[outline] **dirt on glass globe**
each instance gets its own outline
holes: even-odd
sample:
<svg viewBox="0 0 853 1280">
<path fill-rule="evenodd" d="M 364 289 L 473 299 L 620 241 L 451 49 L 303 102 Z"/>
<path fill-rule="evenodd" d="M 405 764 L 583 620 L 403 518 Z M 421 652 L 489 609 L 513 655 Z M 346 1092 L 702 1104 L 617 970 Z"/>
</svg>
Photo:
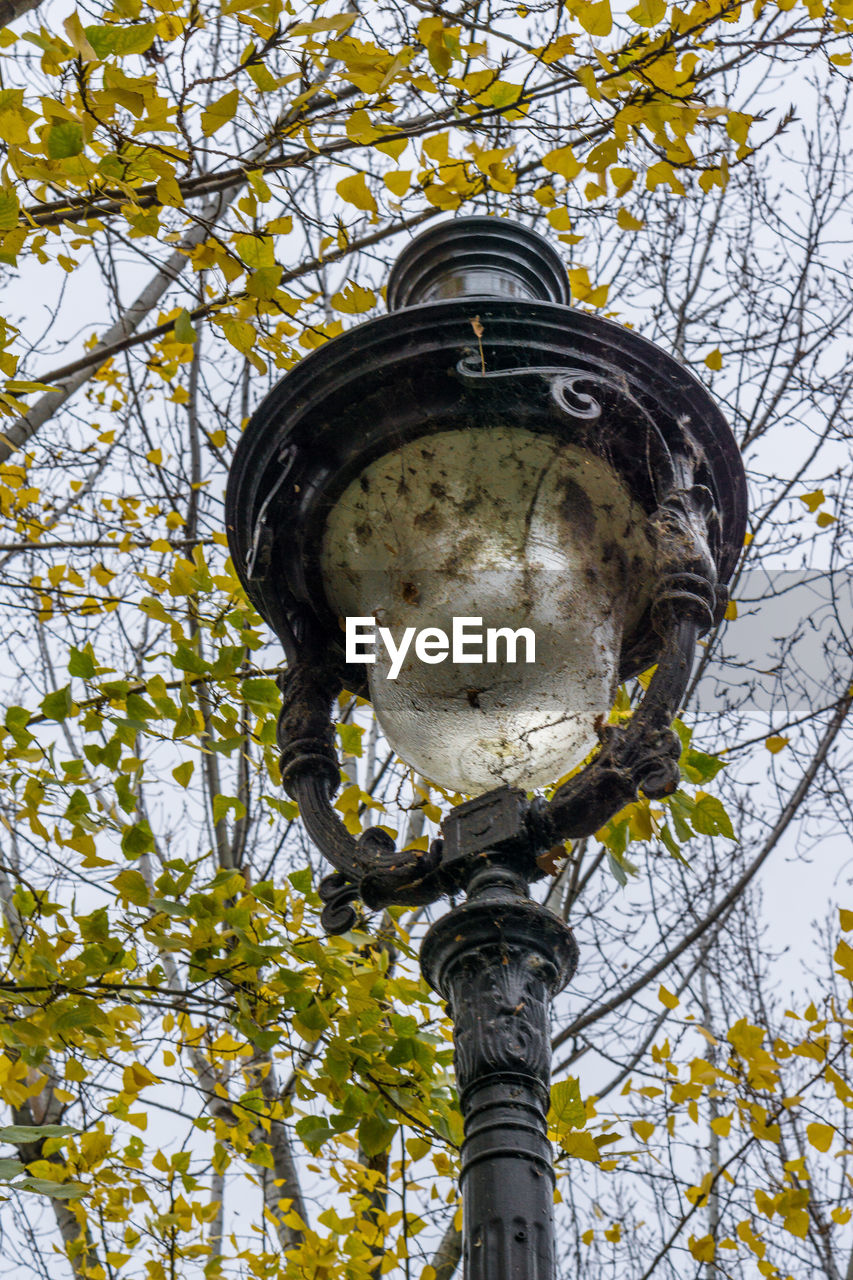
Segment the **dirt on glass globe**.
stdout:
<svg viewBox="0 0 853 1280">
<path fill-rule="evenodd" d="M 415 629 L 401 663 L 377 637 L 374 664 L 367 666 L 373 709 L 392 749 L 422 777 L 448 790 L 474 796 L 506 783 L 532 789 L 553 782 L 583 760 L 597 742 L 597 721 L 608 712 L 615 695 L 623 633 L 637 623 L 647 604 L 654 555 L 645 515 L 608 464 L 579 448 L 522 429 L 498 426 L 488 429 L 447 431 L 416 439 L 370 464 L 346 489 L 328 516 L 322 546 L 322 568 L 327 598 L 340 618 L 370 618 L 390 632 L 397 650 L 408 628 Z M 454 619 L 481 619 L 465 626 L 470 639 L 453 654 Z M 449 637 L 443 653 L 437 631 Z M 415 637 L 429 629 L 419 646 Z"/>
</svg>

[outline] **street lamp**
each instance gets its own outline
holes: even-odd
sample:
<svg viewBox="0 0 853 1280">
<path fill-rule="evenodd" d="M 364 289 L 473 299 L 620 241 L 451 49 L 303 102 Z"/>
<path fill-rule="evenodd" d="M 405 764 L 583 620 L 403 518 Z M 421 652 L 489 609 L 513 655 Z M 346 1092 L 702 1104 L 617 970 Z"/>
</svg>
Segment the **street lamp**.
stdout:
<svg viewBox="0 0 853 1280">
<path fill-rule="evenodd" d="M 470 217 L 444 222 L 410 242 L 392 270 L 387 289 L 389 314 L 354 328 L 310 354 L 273 388 L 254 415 L 236 451 L 226 498 L 228 537 L 235 565 L 252 601 L 282 641 L 288 658 L 278 735 L 282 778 L 314 843 L 335 869 L 319 886 L 329 932 L 351 928 L 356 897 L 368 908 L 427 904 L 465 890 L 468 899 L 431 925 L 421 948 L 422 971 L 453 1011 L 457 1081 L 465 1125 L 462 1176 L 465 1280 L 551 1280 L 554 1274 L 552 1153 L 545 1134 L 550 1072 L 549 1002 L 574 973 L 578 951 L 569 927 L 528 895 L 543 853 L 566 840 L 592 835 L 642 790 L 652 800 L 672 793 L 679 783 L 679 740 L 670 727 L 688 682 L 698 636 L 721 618 L 745 528 L 746 494 L 741 458 L 728 426 L 702 384 L 670 356 L 627 328 L 570 307 L 566 273 L 553 247 L 531 230 L 502 218 Z M 401 849 L 378 827 L 352 837 L 331 805 L 340 777 L 330 709 L 343 687 L 366 694 L 392 747 L 431 782 L 475 797 L 450 811 L 429 851 Z M 347 662 L 345 618 L 373 620 L 397 645 L 410 627 L 420 638 L 394 665 L 391 650 Z M 657 664 L 637 711 L 624 726 L 604 723 L 617 683 Z M 594 756 L 546 801 L 527 792 L 570 772 L 598 745 Z M 476 662 L 469 644 L 474 619 L 496 638 Z M 459 625 L 463 647 L 449 654 L 441 639 Z M 533 635 L 536 661 L 521 663 L 516 649 Z"/>
</svg>

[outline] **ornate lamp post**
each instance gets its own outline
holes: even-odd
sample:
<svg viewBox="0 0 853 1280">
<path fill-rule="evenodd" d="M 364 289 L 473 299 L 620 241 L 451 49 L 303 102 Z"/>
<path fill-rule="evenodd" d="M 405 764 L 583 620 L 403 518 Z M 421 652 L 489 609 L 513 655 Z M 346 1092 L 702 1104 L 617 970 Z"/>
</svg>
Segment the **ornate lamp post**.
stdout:
<svg viewBox="0 0 853 1280">
<path fill-rule="evenodd" d="M 352 926 L 356 897 L 368 908 L 426 904 L 465 890 L 468 899 L 433 924 L 422 945 L 422 972 L 452 1009 L 460 1100 L 465 1120 L 462 1173 L 465 1280 L 553 1280 L 553 1157 L 545 1134 L 550 1072 L 549 1002 L 574 973 L 578 951 L 569 927 L 528 895 L 542 854 L 564 840 L 591 835 L 640 792 L 662 798 L 679 785 L 679 740 L 670 727 L 689 679 L 697 638 L 720 617 L 746 524 L 745 482 L 739 454 L 728 426 L 701 383 L 671 357 L 626 328 L 570 308 L 565 270 L 549 244 L 521 224 L 477 216 L 442 223 L 410 243 L 390 273 L 387 316 L 360 325 L 314 352 L 278 383 L 256 412 L 236 452 L 227 494 L 227 527 L 233 559 L 249 595 L 284 644 L 288 661 L 279 728 L 283 780 L 312 839 L 335 869 L 320 885 L 324 927 L 338 933 Z M 386 737 L 404 760 L 435 783 L 476 796 L 449 812 L 428 852 L 400 848 L 379 828 L 350 836 L 331 805 L 340 780 L 330 708 L 343 687 L 367 692 Z M 370 618 L 393 633 L 419 626 L 422 640 L 393 670 L 387 654 L 369 663 L 347 661 L 341 619 Z M 452 632 L 454 619 L 483 621 L 499 635 L 480 663 L 446 660 L 438 632 Z M 617 683 L 657 663 L 656 670 L 634 717 L 622 727 L 603 724 Z M 595 757 L 545 801 L 525 793 L 579 765 L 597 742 Z M 512 663 L 511 635 L 523 627 L 535 636 L 536 662 Z"/>
</svg>

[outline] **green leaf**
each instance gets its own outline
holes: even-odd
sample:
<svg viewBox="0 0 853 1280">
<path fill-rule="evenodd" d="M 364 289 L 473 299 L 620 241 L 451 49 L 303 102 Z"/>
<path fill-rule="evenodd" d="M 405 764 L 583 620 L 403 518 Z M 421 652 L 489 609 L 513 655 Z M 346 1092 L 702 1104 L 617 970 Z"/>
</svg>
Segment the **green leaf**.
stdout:
<svg viewBox="0 0 853 1280">
<path fill-rule="evenodd" d="M 246 811 L 245 804 L 237 798 L 218 794 L 213 797 L 212 809 L 214 825 L 225 818 L 230 810 L 234 811 L 235 820 L 245 816 Z"/>
<path fill-rule="evenodd" d="M 552 1084 L 549 1121 L 557 1131 L 558 1135 L 566 1130 L 582 1128 L 586 1120 L 586 1110 L 581 1097 L 577 1078 L 572 1077 Z"/>
<path fill-rule="evenodd" d="M 274 1169 L 274 1163 L 271 1148 L 266 1142 L 258 1142 L 253 1147 L 248 1156 L 250 1162 L 265 1168 Z"/>
<path fill-rule="evenodd" d="M 627 873 L 624 865 L 617 855 L 614 854 L 612 850 L 608 849 L 607 854 L 608 865 L 611 873 L 619 885 L 623 888 L 627 885 L 628 881 Z"/>
<path fill-rule="evenodd" d="M 187 787 L 194 771 L 194 762 L 191 760 L 184 762 L 172 770 L 172 775 L 179 785 L 185 788 Z"/>
<path fill-rule="evenodd" d="M 312 1154 L 317 1154 L 324 1143 L 333 1135 L 333 1131 L 328 1124 L 325 1118 L 314 1116 L 306 1116 L 299 1120 L 295 1126 L 296 1131 L 301 1140 Z"/>
<path fill-rule="evenodd" d="M 190 344 L 194 343 L 197 337 L 197 332 L 194 327 L 188 311 L 184 307 L 181 311 L 175 321 L 174 328 L 175 338 L 180 342 L 186 344 Z"/>
<path fill-rule="evenodd" d="M 46 718 L 60 722 L 65 720 L 70 713 L 72 706 L 70 685 L 65 686 L 46 696 L 40 704 L 40 709 Z"/>
<path fill-rule="evenodd" d="M 118 891 L 122 898 L 135 905 L 147 905 L 149 900 L 149 893 L 147 884 L 140 872 L 132 869 L 127 869 L 120 872 L 111 882 Z"/>
<path fill-rule="evenodd" d="M 180 670 L 199 675 L 207 674 L 210 669 L 206 661 L 194 650 L 184 644 L 179 644 L 171 657 L 172 666 Z"/>
<path fill-rule="evenodd" d="M 699 783 L 711 780 L 726 766 L 726 762 L 718 758 L 698 751 L 691 748 L 683 752 L 680 761 L 680 767 L 683 775 L 692 783 Z"/>
<path fill-rule="evenodd" d="M 103 26 L 93 25 L 85 28 L 86 37 L 99 60 L 103 60 L 111 54 L 120 57 L 143 53 L 151 46 L 156 34 L 156 26 L 152 22 L 127 26 Z"/>
<path fill-rule="evenodd" d="M 281 695 L 274 680 L 266 678 L 251 678 L 242 682 L 241 693 L 249 708 L 257 714 L 261 714 L 272 711 L 277 713 L 281 705 Z"/>
<path fill-rule="evenodd" d="M 45 1138 L 60 1137 L 81 1132 L 72 1126 L 53 1124 L 35 1126 L 15 1125 L 0 1127 L 0 1142 L 5 1142 L 17 1144 L 37 1142 Z"/>
<path fill-rule="evenodd" d="M 8 1181 L 26 1172 L 25 1167 L 21 1162 L 11 1158 L 0 1158 L 0 1181 Z"/>
<path fill-rule="evenodd" d="M 697 792 L 696 802 L 691 821 L 696 832 L 703 834 L 714 835 L 721 834 L 730 839 L 734 839 L 734 833 L 730 819 L 721 801 L 717 798 L 701 792 Z"/>
<path fill-rule="evenodd" d="M 694 801 L 684 792 L 679 789 L 670 799 L 668 807 L 677 840 L 682 843 L 689 841 L 694 834 L 689 821 L 692 817 L 695 806 Z"/>
<path fill-rule="evenodd" d="M 338 734 L 340 738 L 342 749 L 346 754 L 357 757 L 362 757 L 362 736 L 365 730 L 359 725 L 346 723 L 337 725 Z"/>
<path fill-rule="evenodd" d="M 155 911 L 160 911 L 172 917 L 182 919 L 187 919 L 192 917 L 192 913 L 187 906 L 183 904 L 170 899 L 158 897 L 152 897 L 149 902 L 150 908 Z"/>
<path fill-rule="evenodd" d="M 4 720 L 4 725 L 13 738 L 17 747 L 24 749 L 33 741 L 33 735 L 26 729 L 32 714 L 25 708 L 13 705 L 7 709 Z"/>
<path fill-rule="evenodd" d="M 664 824 L 660 831 L 660 837 L 661 841 L 670 854 L 685 865 L 689 865 L 673 835 L 667 823 Z"/>
<path fill-rule="evenodd" d="M 306 867 L 288 874 L 288 880 L 299 893 L 308 894 L 312 887 L 313 879 L 311 869 Z"/>
<path fill-rule="evenodd" d="M 125 828 L 121 840 L 121 848 L 125 857 L 130 860 L 140 856 L 154 848 L 153 834 L 147 820 L 143 818 L 141 821 Z"/>
<path fill-rule="evenodd" d="M 76 1182 L 59 1183 L 40 1178 L 30 1177 L 12 1185 L 17 1189 L 48 1195 L 55 1199 L 78 1199 L 87 1193 L 87 1188 L 83 1184 Z"/>
<path fill-rule="evenodd" d="M 386 1150 L 390 1145 L 397 1130 L 397 1125 L 389 1121 L 381 1115 L 376 1114 L 363 1118 L 358 1127 L 358 1134 L 359 1144 L 362 1150 L 368 1157 L 376 1155 Z"/>
<path fill-rule="evenodd" d="M 72 157 L 81 154 L 83 150 L 83 132 L 81 124 L 71 121 L 61 121 L 51 126 L 47 135 L 47 154 L 49 159 L 60 159 Z"/>
<path fill-rule="evenodd" d="M 17 225 L 19 212 L 19 203 L 17 195 L 13 189 L 3 186 L 0 190 L 0 231 L 7 231 L 12 229 Z"/>
<path fill-rule="evenodd" d="M 90 680 L 95 674 L 96 669 L 91 645 L 87 644 L 82 651 L 72 646 L 67 668 L 71 676 Z"/>
</svg>

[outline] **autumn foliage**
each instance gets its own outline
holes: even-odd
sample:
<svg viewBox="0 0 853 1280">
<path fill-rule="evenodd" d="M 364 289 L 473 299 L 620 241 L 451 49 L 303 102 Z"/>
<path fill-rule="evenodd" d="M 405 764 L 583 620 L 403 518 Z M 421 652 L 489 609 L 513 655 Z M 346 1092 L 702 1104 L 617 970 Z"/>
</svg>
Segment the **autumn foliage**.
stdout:
<svg viewBox="0 0 853 1280">
<path fill-rule="evenodd" d="M 15 1277 L 62 1271 L 81 1280 L 402 1275 L 448 1280 L 460 1260 L 455 1178 L 460 1137 L 447 1017 L 416 969 L 424 916 L 394 911 L 341 939 L 321 936 L 315 885 L 322 868 L 280 786 L 275 735 L 281 654 L 235 580 L 221 523 L 227 463 L 248 416 L 269 385 L 309 351 L 380 309 L 389 260 L 413 229 L 460 210 L 510 215 L 536 225 L 563 251 L 575 304 L 639 325 L 702 373 L 728 410 L 751 467 L 757 505 L 741 574 L 808 545 L 822 575 L 836 573 L 849 526 L 838 460 L 851 386 L 820 363 L 850 331 L 836 218 L 849 192 L 838 147 L 847 108 L 852 0 L 644 0 L 618 13 L 607 0 L 504 4 L 220 0 L 117 0 L 113 7 L 10 0 L 0 7 L 0 260 L 6 284 L 0 343 L 0 581 L 7 639 L 0 735 L 0 1079 L 4 1244 Z M 723 717 L 695 704 L 684 712 L 681 790 L 663 805 L 641 800 L 554 866 L 548 901 L 577 927 L 585 982 L 558 1008 L 553 1106 L 564 1274 L 653 1277 L 846 1275 L 853 1074 L 850 1063 L 853 914 L 835 916 L 812 995 L 777 1008 L 753 918 L 755 875 L 804 808 L 839 821 L 839 800 L 814 798 L 838 764 L 853 675 L 841 639 L 828 655 L 822 700 L 799 719 L 781 698 L 757 729 L 732 695 Z M 388 754 L 366 707 L 347 696 L 338 708 L 343 777 L 337 804 L 351 831 L 378 821 L 422 844 L 452 798 L 413 778 Z M 795 83 L 821 107 L 799 152 L 812 221 L 787 225 L 764 161 L 784 164 L 794 116 L 785 93 Z M 776 808 L 768 822 L 730 783 L 743 740 L 772 772 Z M 725 641 L 713 634 L 696 675 L 726 684 Z M 611 717 L 629 717 L 637 691 L 622 690 Z"/>
</svg>

